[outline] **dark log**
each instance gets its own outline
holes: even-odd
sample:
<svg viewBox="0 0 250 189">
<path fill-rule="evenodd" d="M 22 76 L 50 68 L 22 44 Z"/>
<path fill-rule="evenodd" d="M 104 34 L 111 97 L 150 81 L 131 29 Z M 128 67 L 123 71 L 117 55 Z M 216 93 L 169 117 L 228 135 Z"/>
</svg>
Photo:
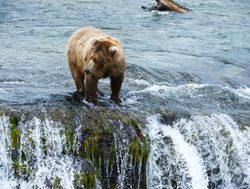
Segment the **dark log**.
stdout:
<svg viewBox="0 0 250 189">
<path fill-rule="evenodd" d="M 151 10 L 166 11 L 173 11 L 181 13 L 187 12 L 192 10 L 182 6 L 175 2 L 171 0 L 156 0 L 157 4 L 154 6 L 153 6 Z"/>
</svg>

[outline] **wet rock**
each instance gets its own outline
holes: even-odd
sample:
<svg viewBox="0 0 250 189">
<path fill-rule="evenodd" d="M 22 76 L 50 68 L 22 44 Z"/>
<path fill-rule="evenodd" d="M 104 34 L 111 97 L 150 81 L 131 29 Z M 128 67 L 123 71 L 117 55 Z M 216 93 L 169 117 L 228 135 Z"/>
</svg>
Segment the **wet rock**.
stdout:
<svg viewBox="0 0 250 189">
<path fill-rule="evenodd" d="M 10 106 L 0 107 L 0 115 L 9 117 L 11 136 L 11 158 L 13 162 L 13 170 L 17 179 L 25 178 L 27 180 L 32 179 L 28 177 L 36 170 L 32 167 L 37 158 L 31 158 L 25 151 L 25 145 L 29 144 L 31 147 L 34 140 L 38 140 L 31 137 L 27 144 L 22 144 L 21 138 L 26 137 L 22 135 L 26 130 L 30 132 L 27 123 L 35 117 L 48 126 L 50 122 L 57 123 L 61 129 L 59 134 L 65 136 L 66 143 L 60 156 L 68 156 L 73 157 L 77 171 L 74 176 L 73 184 L 75 188 L 95 188 L 97 183 L 103 188 L 119 188 L 120 184 L 125 188 L 146 188 L 146 163 L 148 158 L 149 148 L 147 139 L 143 134 L 141 128 L 142 122 L 138 118 L 127 112 L 123 112 L 118 109 L 95 108 L 91 109 L 82 106 L 72 105 L 63 105 L 30 105 Z M 62 179 L 59 174 L 56 177 L 48 179 L 47 187 L 58 188 L 62 188 Z M 52 144 L 48 143 L 48 139 L 40 135 L 42 147 L 41 152 L 45 157 L 51 153 L 49 149 Z M 34 149 L 37 147 L 34 145 Z M 22 152 L 20 149 L 24 149 Z"/>
<path fill-rule="evenodd" d="M 153 6 L 150 8 L 148 8 L 144 6 L 141 8 L 146 9 L 152 10 L 165 11 L 173 11 L 181 13 L 185 13 L 186 12 L 191 11 L 191 10 L 187 8 L 182 6 L 175 2 L 171 0 L 156 0 L 157 4 Z"/>
<path fill-rule="evenodd" d="M 161 123 L 162 123 L 166 125 L 171 125 L 175 122 L 181 119 L 182 118 L 190 118 L 190 113 L 186 112 L 180 112 L 182 111 L 176 112 L 178 111 L 172 111 L 164 109 L 161 109 L 157 111 L 161 114 L 161 121 L 160 119 Z"/>
</svg>

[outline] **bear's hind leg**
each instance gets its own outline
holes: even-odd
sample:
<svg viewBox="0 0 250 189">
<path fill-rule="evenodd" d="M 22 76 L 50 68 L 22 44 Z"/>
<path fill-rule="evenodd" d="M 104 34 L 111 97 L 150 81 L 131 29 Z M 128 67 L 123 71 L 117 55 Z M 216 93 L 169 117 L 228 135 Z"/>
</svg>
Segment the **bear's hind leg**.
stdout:
<svg viewBox="0 0 250 189">
<path fill-rule="evenodd" d="M 115 77 L 111 77 L 111 88 L 112 92 L 111 97 L 110 99 L 114 101 L 114 102 L 118 104 L 121 103 L 121 100 L 119 96 L 122 83 L 124 78 L 124 74 L 119 75 L 121 76 Z"/>
</svg>

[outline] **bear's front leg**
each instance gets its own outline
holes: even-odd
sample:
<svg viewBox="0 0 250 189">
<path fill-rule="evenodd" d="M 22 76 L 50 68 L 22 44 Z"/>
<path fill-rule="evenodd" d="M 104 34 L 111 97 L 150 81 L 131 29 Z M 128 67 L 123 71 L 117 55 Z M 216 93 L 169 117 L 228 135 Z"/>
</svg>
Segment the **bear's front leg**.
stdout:
<svg viewBox="0 0 250 189">
<path fill-rule="evenodd" d="M 74 79 L 77 90 L 77 92 L 81 94 L 83 97 L 85 93 L 84 92 L 85 84 L 84 86 L 85 74 L 82 72 L 76 71 L 72 73 L 72 75 Z"/>
<path fill-rule="evenodd" d="M 122 74 L 116 77 L 111 77 L 111 88 L 112 92 L 111 97 L 110 99 L 114 101 L 115 103 L 120 104 L 121 102 L 121 100 L 119 96 L 122 83 L 124 78 L 124 74 Z"/>
<path fill-rule="evenodd" d="M 95 104 L 98 104 L 97 97 L 97 89 L 98 79 L 95 77 L 91 75 L 86 75 L 85 78 L 85 83 L 84 81 L 85 89 L 85 94 L 86 100 Z"/>
</svg>

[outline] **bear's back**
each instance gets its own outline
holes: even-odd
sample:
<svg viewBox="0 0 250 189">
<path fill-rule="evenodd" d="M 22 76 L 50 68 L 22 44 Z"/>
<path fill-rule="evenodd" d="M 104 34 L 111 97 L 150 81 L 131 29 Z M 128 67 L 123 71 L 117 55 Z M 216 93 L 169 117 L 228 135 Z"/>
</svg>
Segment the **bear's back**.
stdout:
<svg viewBox="0 0 250 189">
<path fill-rule="evenodd" d="M 107 36 L 107 35 L 99 30 L 96 29 L 92 27 L 87 27 L 79 29 L 69 38 L 68 45 L 72 46 L 76 46 L 77 43 L 82 43 L 80 42 L 84 43 L 88 40 L 92 38 L 97 38 Z"/>
</svg>

